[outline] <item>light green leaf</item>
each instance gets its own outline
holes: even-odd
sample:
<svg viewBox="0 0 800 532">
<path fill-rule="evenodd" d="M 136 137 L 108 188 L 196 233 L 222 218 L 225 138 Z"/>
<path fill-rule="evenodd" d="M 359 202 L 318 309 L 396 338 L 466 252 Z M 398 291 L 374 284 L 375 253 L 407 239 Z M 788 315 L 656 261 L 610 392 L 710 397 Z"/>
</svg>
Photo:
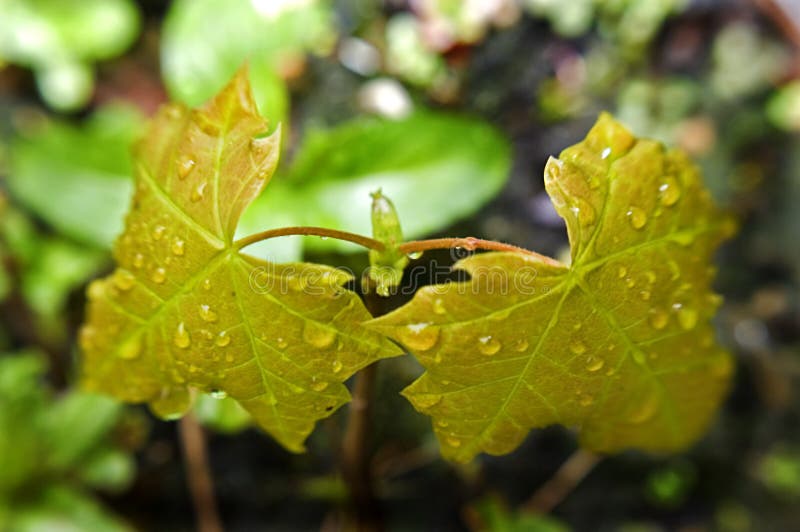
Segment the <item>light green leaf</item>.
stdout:
<svg viewBox="0 0 800 532">
<path fill-rule="evenodd" d="M 316 264 L 276 264 L 243 254 L 232 238 L 241 213 L 269 182 L 279 157 L 280 130 L 266 137 L 267 125 L 256 110 L 246 70 L 241 70 L 223 91 L 201 108 L 192 111 L 177 103 L 162 107 L 136 150 L 136 190 L 123 232 L 115 245 L 114 256 L 118 266 L 113 275 L 90 284 L 88 316 L 81 333 L 83 385 L 88 389 L 106 393 L 128 402 L 148 402 L 155 413 L 165 418 L 179 417 L 189 409 L 196 391 L 230 396 L 239 402 L 259 425 L 289 450 L 299 452 L 317 420 L 327 417 L 350 398 L 343 382 L 358 370 L 380 358 L 401 354 L 389 340 L 360 326 L 370 315 L 356 294 L 341 287 L 351 278 L 343 271 Z"/>
<path fill-rule="evenodd" d="M 370 323 L 372 327 L 404 344 L 428 371 L 403 392 L 418 410 L 432 417 L 445 458 L 466 462 L 478 453 L 505 454 L 517 447 L 530 429 L 556 423 L 579 429 L 582 445 L 597 452 L 612 452 L 631 447 L 667 453 L 686 447 L 704 432 L 728 387 L 733 366 L 731 358 L 715 341 L 711 319 L 721 299 L 710 290 L 714 274 L 711 259 L 718 244 L 732 233 L 734 224 L 715 207 L 697 169 L 681 151 L 667 150 L 655 141 L 637 139 L 605 113 L 583 141 L 548 162 L 544 182 L 557 210 L 567 223 L 573 263 L 569 266 L 539 255 L 507 252 L 479 254 L 456 265 L 471 275 L 471 281 L 423 287 L 407 305 Z"/>
</svg>

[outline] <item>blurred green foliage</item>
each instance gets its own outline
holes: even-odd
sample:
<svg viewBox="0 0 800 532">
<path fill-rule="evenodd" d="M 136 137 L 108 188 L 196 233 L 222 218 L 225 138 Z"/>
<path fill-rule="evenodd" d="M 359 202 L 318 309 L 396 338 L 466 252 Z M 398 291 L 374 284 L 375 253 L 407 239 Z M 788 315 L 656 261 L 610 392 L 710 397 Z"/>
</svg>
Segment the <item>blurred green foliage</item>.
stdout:
<svg viewBox="0 0 800 532">
<path fill-rule="evenodd" d="M 54 108 L 60 110 L 75 110 L 85 105 L 91 97 L 94 85 L 92 62 L 113 58 L 124 52 L 137 38 L 140 27 L 140 16 L 136 6 L 131 0 L 1 0 L 0 6 L 0 65 L 5 61 L 29 67 L 35 72 L 38 88 L 45 101 Z"/>
<path fill-rule="evenodd" d="M 113 442 L 113 430 L 119 419 L 122 407 L 110 398 L 74 392 L 56 396 L 41 382 L 46 368 L 42 358 L 33 353 L 0 356 L 0 491 L 0 529 L 11 532 L 51 530 L 82 531 L 89 530 L 106 531 L 127 530 L 128 526 L 107 511 L 91 496 L 90 489 L 113 491 L 125 489 L 134 477 L 135 466 L 131 456 Z"/>
</svg>

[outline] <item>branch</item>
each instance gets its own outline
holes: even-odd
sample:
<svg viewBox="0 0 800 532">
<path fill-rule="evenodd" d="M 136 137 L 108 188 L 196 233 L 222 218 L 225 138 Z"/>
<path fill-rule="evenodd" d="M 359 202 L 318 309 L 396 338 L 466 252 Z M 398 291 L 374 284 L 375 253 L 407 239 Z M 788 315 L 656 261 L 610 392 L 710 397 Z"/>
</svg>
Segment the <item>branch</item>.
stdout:
<svg viewBox="0 0 800 532">
<path fill-rule="evenodd" d="M 366 248 L 382 251 L 386 248 L 383 243 L 377 240 L 364 236 L 339 230 L 317 227 L 294 226 L 289 227 L 274 229 L 261 232 L 242 238 L 234 242 L 235 249 L 241 249 L 254 243 L 282 236 L 318 236 L 352 242 Z"/>
<path fill-rule="evenodd" d="M 195 510 L 198 532 L 223 532 L 223 527 L 218 512 L 213 487 L 213 483 L 207 453 L 206 437 L 203 429 L 193 414 L 189 413 L 179 420 L 179 426 L 180 439 L 186 470 L 186 474 Z"/>
<path fill-rule="evenodd" d="M 546 482 L 524 503 L 520 507 L 520 511 L 541 514 L 547 514 L 560 504 L 592 470 L 602 457 L 589 451 L 578 449 L 563 463 L 552 477 Z"/>
</svg>

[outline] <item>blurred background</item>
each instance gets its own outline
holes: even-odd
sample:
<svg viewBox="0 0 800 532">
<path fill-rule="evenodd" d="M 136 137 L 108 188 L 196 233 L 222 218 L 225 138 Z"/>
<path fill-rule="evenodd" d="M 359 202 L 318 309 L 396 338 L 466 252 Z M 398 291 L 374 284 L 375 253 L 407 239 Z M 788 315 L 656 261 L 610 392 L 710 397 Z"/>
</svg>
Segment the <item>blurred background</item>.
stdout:
<svg viewBox="0 0 800 532">
<path fill-rule="evenodd" d="M 510 242 L 558 257 L 567 253 L 566 232 L 542 187 L 545 159 L 583 138 L 600 111 L 609 110 L 635 132 L 687 150 L 702 168 L 716 199 L 741 220 L 741 232 L 719 253 L 717 290 L 726 298 L 717 320 L 719 340 L 735 354 L 738 368 L 731 394 L 706 437 L 682 456 L 657 457 L 631 452 L 605 458 L 545 513 L 530 513 L 531 499 L 576 450 L 574 435 L 559 426 L 533 432 L 515 453 L 458 466 L 442 461 L 428 422 L 397 394 L 421 372 L 409 357 L 381 362 L 372 442 L 377 489 L 388 530 L 548 530 L 703 531 L 800 530 L 800 135 L 800 3 L 793 0 L 435 0 L 0 0 L 0 525 L 2 531 L 193 530 L 196 522 L 176 424 L 157 420 L 144 407 L 126 406 L 75 390 L 76 332 L 83 316 L 86 283 L 112 269 L 110 247 L 121 228 L 132 188 L 129 149 L 149 115 L 168 98 L 197 106 L 219 90 L 246 59 L 261 113 L 285 131 L 281 166 L 265 194 L 245 213 L 241 234 L 287 225 L 319 225 L 369 234 L 369 192 L 380 187 L 396 203 L 407 238 L 467 235 Z M 218 511 L 228 531 L 331 529 L 347 495 L 335 461 L 346 408 L 318 426 L 304 455 L 291 455 L 251 426 L 247 416 L 232 400 L 200 397 L 194 411 L 205 427 Z M 362 269 L 367 254 L 330 240 L 292 237 L 261 245 L 252 252 L 271 260 L 309 260 Z M 453 263 L 445 251 L 415 259 L 415 265 Z"/>
</svg>

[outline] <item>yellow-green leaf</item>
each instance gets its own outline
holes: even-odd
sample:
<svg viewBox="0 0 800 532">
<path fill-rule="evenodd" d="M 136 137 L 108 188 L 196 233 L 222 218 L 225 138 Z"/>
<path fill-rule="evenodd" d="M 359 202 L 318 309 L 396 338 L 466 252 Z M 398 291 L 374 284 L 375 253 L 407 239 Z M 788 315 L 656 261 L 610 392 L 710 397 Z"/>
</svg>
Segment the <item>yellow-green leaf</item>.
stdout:
<svg viewBox="0 0 800 532">
<path fill-rule="evenodd" d="M 605 113 L 583 141 L 548 162 L 544 183 L 560 215 L 566 220 L 572 253 L 571 266 L 544 257 L 519 253 L 487 253 L 467 258 L 456 265 L 470 274 L 470 281 L 422 288 L 408 305 L 371 322 L 371 327 L 400 341 L 419 359 L 427 372 L 403 392 L 418 410 L 430 416 L 446 457 L 465 462 L 480 452 L 503 455 L 517 447 L 530 429 L 557 423 L 579 429 L 582 446 L 603 453 L 632 447 L 659 452 L 676 451 L 700 437 L 726 391 L 733 365 L 730 357 L 715 341 L 711 319 L 720 301 L 710 288 L 713 277 L 712 254 L 720 242 L 732 233 L 734 223 L 715 208 L 698 171 L 682 153 L 649 140 L 637 139 Z"/>
<path fill-rule="evenodd" d="M 235 398 L 269 434 L 290 450 L 300 451 L 316 420 L 326 417 L 350 398 L 342 381 L 374 360 L 399 353 L 387 339 L 358 325 L 370 316 L 357 295 L 341 287 L 351 277 L 335 268 L 310 264 L 273 264 L 242 254 L 232 239 L 241 212 L 263 190 L 278 161 L 280 132 L 262 137 L 268 126 L 257 112 L 244 69 L 211 101 L 194 112 L 178 104 L 162 108 L 135 150 L 136 189 L 124 232 L 115 244 L 116 271 L 89 286 L 88 318 L 81 332 L 83 386 L 132 402 L 148 402 L 155 413 L 168 418 L 183 415 L 197 390 Z"/>
</svg>

